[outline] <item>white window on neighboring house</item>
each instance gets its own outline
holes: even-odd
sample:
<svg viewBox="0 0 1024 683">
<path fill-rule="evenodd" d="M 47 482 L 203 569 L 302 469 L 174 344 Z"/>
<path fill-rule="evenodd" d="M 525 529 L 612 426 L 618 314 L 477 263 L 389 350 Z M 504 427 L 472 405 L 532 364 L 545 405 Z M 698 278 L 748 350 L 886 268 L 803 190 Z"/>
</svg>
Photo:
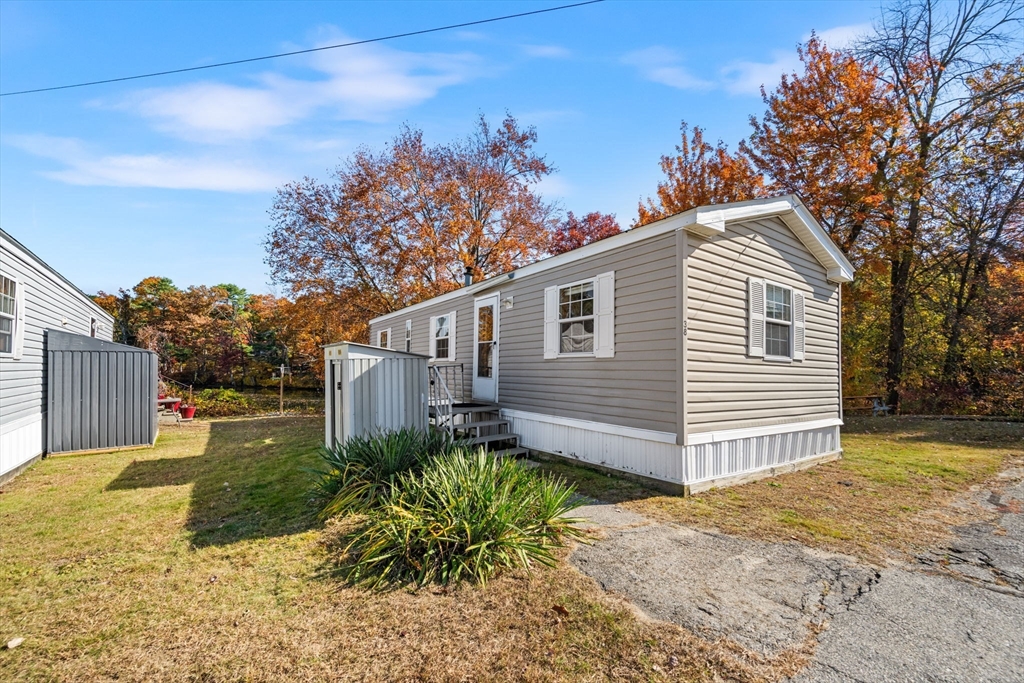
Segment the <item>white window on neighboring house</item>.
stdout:
<svg viewBox="0 0 1024 683">
<path fill-rule="evenodd" d="M 614 353 L 614 273 L 604 273 L 591 279 L 549 287 L 545 291 L 545 358 L 584 357 L 590 356 L 599 358 L 612 357 Z"/>
<path fill-rule="evenodd" d="M 406 320 L 405 325 L 405 352 L 410 353 L 412 346 L 412 320 Z"/>
<path fill-rule="evenodd" d="M 378 338 L 377 342 L 378 347 L 390 349 L 391 330 L 392 329 L 389 328 L 378 331 Z"/>
<path fill-rule="evenodd" d="M 456 311 L 430 318 L 430 355 L 433 360 L 455 361 L 455 353 Z"/>
<path fill-rule="evenodd" d="M 803 360 L 805 355 L 805 294 L 784 285 L 756 278 L 748 278 L 748 355 L 778 361 Z"/>
<path fill-rule="evenodd" d="M 17 358 L 21 356 L 22 341 L 24 336 L 23 323 L 24 318 L 23 305 L 23 294 L 20 283 L 15 279 L 0 275 L 0 355 Z"/>
</svg>

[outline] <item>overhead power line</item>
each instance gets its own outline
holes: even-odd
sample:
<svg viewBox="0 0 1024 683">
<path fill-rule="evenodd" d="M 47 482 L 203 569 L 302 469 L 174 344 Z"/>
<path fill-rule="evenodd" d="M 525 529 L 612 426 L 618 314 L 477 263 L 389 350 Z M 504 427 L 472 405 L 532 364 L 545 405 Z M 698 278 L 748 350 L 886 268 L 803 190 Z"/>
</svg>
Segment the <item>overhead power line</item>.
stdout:
<svg viewBox="0 0 1024 683">
<path fill-rule="evenodd" d="M 55 86 L 0 93 L 0 97 L 5 97 L 99 85 L 190 72 L 293 56 L 367 44 L 485 24 L 574 8 L 600 3 L 605 0 L 586 0 L 586 1 L 542 9 L 432 28 L 319 47 L 192 67 L 174 69 L 122 77 Z"/>
</svg>

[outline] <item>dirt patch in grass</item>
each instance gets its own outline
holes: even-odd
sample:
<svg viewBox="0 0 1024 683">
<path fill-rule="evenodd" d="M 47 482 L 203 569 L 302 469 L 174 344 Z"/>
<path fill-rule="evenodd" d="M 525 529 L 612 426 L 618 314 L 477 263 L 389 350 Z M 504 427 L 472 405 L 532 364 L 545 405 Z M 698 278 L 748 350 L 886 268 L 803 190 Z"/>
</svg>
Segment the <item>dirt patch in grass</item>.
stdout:
<svg viewBox="0 0 1024 683">
<path fill-rule="evenodd" d="M 978 506 L 950 505 L 960 495 L 988 479 L 1015 459 L 1024 458 L 1024 423 L 898 418 L 849 418 L 842 434 L 843 459 L 802 471 L 731 488 L 716 489 L 689 497 L 667 496 L 628 481 L 568 465 L 544 465 L 574 481 L 584 494 L 618 504 L 652 518 L 763 540 L 798 542 L 879 562 L 892 553 L 916 553 L 948 535 L 949 525 L 965 523 L 985 514 Z"/>
<path fill-rule="evenodd" d="M 295 417 L 212 421 L 162 429 L 158 446 L 147 450 L 49 458 L 4 487 L 0 496 L 0 641 L 26 638 L 16 650 L 0 650 L 2 680 L 142 680 L 413 680 L 436 681 L 773 680 L 796 671 L 807 659 L 806 646 L 767 660 L 727 642 L 707 642 L 675 626 L 646 619 L 569 566 L 503 576 L 487 586 L 373 593 L 346 585 L 335 577 L 330 549 L 336 530 L 319 526 L 308 486 L 322 427 L 320 419 Z"/>
</svg>

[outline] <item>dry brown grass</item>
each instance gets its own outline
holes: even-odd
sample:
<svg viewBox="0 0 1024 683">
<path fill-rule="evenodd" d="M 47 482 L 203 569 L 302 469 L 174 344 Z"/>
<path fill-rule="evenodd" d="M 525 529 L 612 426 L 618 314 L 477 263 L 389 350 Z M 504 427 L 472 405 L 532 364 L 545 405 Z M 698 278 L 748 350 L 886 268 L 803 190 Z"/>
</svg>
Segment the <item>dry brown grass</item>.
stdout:
<svg viewBox="0 0 1024 683">
<path fill-rule="evenodd" d="M 309 496 L 309 474 L 323 421 L 315 418 L 266 418 L 208 422 L 164 430 L 154 450 L 48 458 L 5 487 L 0 498 L 0 642 L 23 636 L 26 642 L 12 651 L 0 650 L 1 680 L 190 680 L 195 681 L 350 680 L 439 681 L 772 680 L 795 671 L 805 661 L 809 646 L 766 661 L 727 643 L 709 643 L 671 625 L 646 620 L 565 564 L 555 569 L 507 575 L 485 586 L 370 593 L 334 579 L 330 550 L 334 530 L 319 527 Z"/>
<path fill-rule="evenodd" d="M 582 492 L 657 519 L 769 541 L 795 541 L 880 562 L 892 553 L 915 552 L 946 536 L 950 524 L 966 522 L 980 511 L 969 506 L 952 506 L 954 501 L 973 486 L 987 480 L 1013 459 L 1024 458 L 1024 423 L 897 418 L 851 418 L 842 432 L 843 459 L 802 471 L 731 488 L 717 489 L 689 497 L 667 496 L 620 479 L 574 467 L 555 465 L 550 467 L 576 482 Z"/>
</svg>

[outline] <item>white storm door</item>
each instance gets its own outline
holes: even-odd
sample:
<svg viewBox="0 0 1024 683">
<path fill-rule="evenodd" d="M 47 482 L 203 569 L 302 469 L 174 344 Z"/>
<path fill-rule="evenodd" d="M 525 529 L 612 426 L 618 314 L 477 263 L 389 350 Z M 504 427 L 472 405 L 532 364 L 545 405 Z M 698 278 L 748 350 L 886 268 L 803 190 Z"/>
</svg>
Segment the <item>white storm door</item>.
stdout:
<svg viewBox="0 0 1024 683">
<path fill-rule="evenodd" d="M 498 317 L 498 294 L 474 300 L 474 341 L 473 364 L 473 399 L 497 403 L 498 343 L 499 322 Z"/>
</svg>

